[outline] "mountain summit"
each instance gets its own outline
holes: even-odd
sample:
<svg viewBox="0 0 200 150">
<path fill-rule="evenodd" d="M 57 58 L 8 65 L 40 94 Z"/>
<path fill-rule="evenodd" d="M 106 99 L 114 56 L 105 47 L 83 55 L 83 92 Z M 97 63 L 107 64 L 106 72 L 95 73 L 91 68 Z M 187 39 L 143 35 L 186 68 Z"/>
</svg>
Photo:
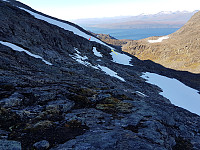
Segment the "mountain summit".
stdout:
<svg viewBox="0 0 200 150">
<path fill-rule="evenodd" d="M 6 150 L 15 149 L 19 150 L 23 149 L 80 150 L 103 150 L 107 149 L 119 150 L 123 149 L 130 150 L 136 150 L 140 149 L 149 150 L 157 150 L 200 149 L 200 116 L 199 107 L 200 75 L 168 69 L 151 61 L 142 61 L 127 53 L 120 51 L 105 43 L 80 27 L 70 22 L 57 19 L 36 11 L 25 5 L 14 0 L 0 0 L 0 118 L 0 149 Z"/>
</svg>

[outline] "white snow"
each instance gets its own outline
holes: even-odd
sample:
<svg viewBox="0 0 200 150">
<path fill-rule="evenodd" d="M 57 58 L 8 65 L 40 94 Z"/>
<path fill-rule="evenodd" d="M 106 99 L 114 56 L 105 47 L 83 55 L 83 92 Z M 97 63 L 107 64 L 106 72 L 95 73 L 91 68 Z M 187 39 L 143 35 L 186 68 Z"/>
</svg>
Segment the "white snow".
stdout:
<svg viewBox="0 0 200 150">
<path fill-rule="evenodd" d="M 87 66 L 91 67 L 95 69 L 100 69 L 98 67 L 94 66 L 90 63 L 87 61 L 85 61 L 89 58 L 87 56 L 83 56 L 79 55 L 82 54 L 77 50 L 79 49 L 75 48 L 74 49 L 77 53 L 74 54 L 76 55 L 71 55 L 72 58 L 78 62 L 86 66 Z"/>
<path fill-rule="evenodd" d="M 74 48 L 74 49 L 78 54 L 82 54 L 78 51 L 78 48 Z"/>
<path fill-rule="evenodd" d="M 83 37 L 89 40 L 90 37 L 92 38 L 90 40 L 90 41 L 94 41 L 104 45 L 110 48 L 111 49 L 113 48 L 109 46 L 98 39 L 94 37 L 92 37 L 91 36 L 91 35 L 89 35 L 81 31 L 75 27 L 72 26 L 68 24 L 54 19 L 47 17 L 44 16 L 39 14 L 26 9 L 21 7 L 18 7 L 21 9 L 29 13 L 34 16 L 34 17 L 38 19 L 43 20 L 49 23 L 57 26 L 66 30 L 72 31 L 73 33 Z"/>
<path fill-rule="evenodd" d="M 5 0 L 1 0 L 5 2 L 9 2 L 11 1 Z"/>
<path fill-rule="evenodd" d="M 93 51 L 94 55 L 96 55 L 98 57 L 103 57 L 101 53 L 96 50 L 96 47 L 93 47 Z"/>
<path fill-rule="evenodd" d="M 148 96 L 139 91 L 136 91 L 137 94 L 143 97 L 147 97 Z"/>
<path fill-rule="evenodd" d="M 51 63 L 43 59 L 41 56 L 33 54 L 30 52 L 18 46 L 11 43 L 7 42 L 0 41 L 0 43 L 11 48 L 16 51 L 23 52 L 24 52 L 29 55 L 35 58 L 39 58 L 40 59 L 45 63 L 48 65 L 53 65 Z"/>
<path fill-rule="evenodd" d="M 130 61 L 133 59 L 125 54 L 122 54 L 115 51 L 114 53 L 113 50 L 110 54 L 112 55 L 113 61 L 114 62 L 119 64 L 132 66 L 134 65 L 130 64 Z"/>
<path fill-rule="evenodd" d="M 106 67 L 99 65 L 98 66 L 99 68 L 107 74 L 111 76 L 119 79 L 124 82 L 126 81 L 121 77 L 117 75 L 117 73 L 110 69 Z"/>
<path fill-rule="evenodd" d="M 92 65 L 92 64 L 87 61 L 88 57 L 79 55 L 82 54 L 77 50 L 79 49 L 75 48 L 73 49 L 77 52 L 73 55 L 69 55 L 78 62 L 86 66 L 87 66 L 91 67 L 95 69 L 99 69 L 106 73 L 107 74 L 111 76 L 119 79 L 124 82 L 126 81 L 121 77 L 117 75 L 117 73 L 107 67 L 99 65 L 97 66 Z M 93 46 L 93 51 L 95 55 L 99 55 L 99 52 L 94 50 L 96 50 L 95 46 L 94 48 Z M 100 55 L 102 56 L 101 53 Z"/>
<path fill-rule="evenodd" d="M 158 86 L 164 91 L 160 93 L 160 94 L 167 98 L 175 105 L 186 109 L 190 111 L 199 115 L 200 115 L 200 95 L 197 90 L 196 90 L 185 85 L 179 81 L 175 79 L 170 78 L 153 73 L 146 72 L 141 77 L 148 80 L 146 81 L 149 83 L 154 84 Z"/>
<path fill-rule="evenodd" d="M 156 43 L 161 42 L 165 39 L 166 39 L 170 38 L 168 36 L 164 36 L 162 37 L 161 37 L 156 40 L 148 40 L 149 43 Z"/>
</svg>

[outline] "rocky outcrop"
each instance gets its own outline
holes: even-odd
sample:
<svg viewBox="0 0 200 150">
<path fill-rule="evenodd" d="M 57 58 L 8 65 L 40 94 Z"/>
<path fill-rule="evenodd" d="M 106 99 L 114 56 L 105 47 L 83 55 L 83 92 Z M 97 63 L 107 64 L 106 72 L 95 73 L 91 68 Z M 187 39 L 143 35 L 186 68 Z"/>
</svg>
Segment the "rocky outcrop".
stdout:
<svg viewBox="0 0 200 150">
<path fill-rule="evenodd" d="M 16 141 L 6 140 L 0 140 L 0 149 L 5 150 L 21 150 L 21 143 Z"/>
<path fill-rule="evenodd" d="M 137 57 L 142 60 L 151 60 L 164 66 L 172 69 L 188 71 L 195 73 L 200 73 L 200 49 L 199 45 L 200 41 L 200 24 L 199 20 L 200 16 L 200 12 L 197 12 L 185 25 L 176 32 L 167 36 L 170 38 L 162 41 L 163 42 L 150 43 L 149 40 L 156 40 L 160 37 L 152 37 L 136 41 L 131 41 L 124 45 L 123 45 L 122 49 L 127 52 Z"/>
<path fill-rule="evenodd" d="M 131 41 L 133 40 L 125 39 L 120 39 L 120 40 L 113 37 L 108 34 L 99 34 L 93 33 L 89 31 L 89 32 L 101 40 L 111 45 L 115 48 L 117 49 L 121 49 L 122 46 L 126 44 L 130 41 Z"/>
<path fill-rule="evenodd" d="M 0 41 L 8 42 L 16 45 L 24 49 L 33 54 L 40 56 L 53 65 L 48 65 L 43 61 L 24 52 L 15 51 L 10 47 L 0 44 L 0 138 L 3 146 L 9 142 L 11 146 L 24 149 L 123 149 L 131 150 L 138 149 L 199 149 L 200 133 L 200 118 L 199 116 L 179 107 L 172 105 L 169 100 L 159 94 L 162 90 L 158 87 L 150 84 L 140 77 L 143 72 L 149 71 L 164 75 L 169 77 L 176 78 L 188 85 L 199 90 L 200 81 L 199 75 L 167 69 L 150 61 L 141 61 L 125 52 L 125 54 L 133 58 L 131 62 L 134 66 L 130 66 L 114 63 L 110 54 L 111 49 L 104 45 L 89 40 L 73 33 L 41 20 L 35 18 L 28 13 L 16 7 L 16 3 L 0 1 Z M 106 74 L 102 70 L 94 68 L 100 65 L 105 66 L 116 72 L 125 82 Z M 100 58 L 93 53 L 93 46 L 104 56 Z M 138 94 L 137 90 L 146 95 Z M 86 65 L 83 61 L 87 61 Z"/>
</svg>

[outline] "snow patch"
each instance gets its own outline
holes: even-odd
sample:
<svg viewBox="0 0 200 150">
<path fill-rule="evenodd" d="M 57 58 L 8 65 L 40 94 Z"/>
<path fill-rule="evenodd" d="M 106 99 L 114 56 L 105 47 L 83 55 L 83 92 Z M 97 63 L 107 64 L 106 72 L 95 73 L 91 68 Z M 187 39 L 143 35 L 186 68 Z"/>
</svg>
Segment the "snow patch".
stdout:
<svg viewBox="0 0 200 150">
<path fill-rule="evenodd" d="M 164 91 L 160 93 L 160 94 L 167 98 L 175 105 L 186 109 L 190 111 L 199 115 L 200 115 L 200 95 L 197 90 L 196 90 L 185 85 L 181 82 L 175 79 L 170 78 L 153 73 L 145 72 L 141 77 L 147 80 L 146 82 L 157 85 L 158 86 Z"/>
<path fill-rule="evenodd" d="M 146 97 L 148 96 L 139 91 L 136 91 L 137 94 L 142 97 Z"/>
<path fill-rule="evenodd" d="M 162 37 L 161 37 L 156 40 L 148 40 L 149 43 L 156 43 L 161 42 L 165 39 L 166 39 L 170 38 L 168 36 L 164 36 Z"/>
<path fill-rule="evenodd" d="M 1 0 L 5 2 L 9 2 L 11 1 L 5 0 Z"/>
<path fill-rule="evenodd" d="M 16 51 L 23 52 L 24 52 L 30 56 L 32 56 L 32 57 L 41 59 L 44 63 L 48 65 L 53 65 L 51 63 L 43 59 L 41 56 L 33 54 L 30 52 L 18 46 L 11 43 L 7 42 L 0 41 L 0 43 L 11 48 L 12 49 Z"/>
<path fill-rule="evenodd" d="M 124 82 L 126 81 L 121 77 L 117 75 L 117 73 L 107 67 L 106 67 L 99 65 L 98 66 L 99 68 L 107 74 L 111 76 L 119 79 Z"/>
<path fill-rule="evenodd" d="M 47 17 L 44 16 L 39 14 L 26 9 L 21 7 L 18 7 L 21 9 L 29 13 L 35 17 L 35 18 L 45 21 L 49 23 L 57 26 L 66 30 L 72 31 L 73 33 L 83 37 L 87 39 L 88 39 L 92 36 L 90 35 L 89 35 L 79 30 L 79 29 L 68 24 L 54 19 Z M 93 36 L 90 40 L 90 41 L 94 41 L 104 45 L 110 48 L 111 49 L 113 48 L 109 46 L 100 40 L 94 37 Z"/>
<path fill-rule="evenodd" d="M 77 52 L 75 53 L 81 54 L 78 50 L 78 48 L 74 48 L 74 50 Z"/>
<path fill-rule="evenodd" d="M 83 56 L 79 55 L 81 54 L 76 47 L 75 49 L 74 47 L 75 52 L 76 51 L 75 55 L 70 55 L 72 58 L 81 64 L 82 64 L 88 67 L 88 66 L 93 68 L 96 69 L 100 69 L 98 67 L 94 66 L 90 63 L 87 61 L 85 61 L 89 58 L 87 56 Z"/>
<path fill-rule="evenodd" d="M 87 61 L 85 61 L 89 58 L 85 56 L 81 56 L 80 54 L 81 54 L 76 47 L 75 49 L 74 47 L 75 52 L 76 51 L 75 55 L 70 55 L 72 58 L 81 64 L 85 65 L 85 66 L 94 68 L 95 69 L 101 70 L 107 74 L 111 76 L 119 79 L 124 82 L 126 81 L 121 77 L 117 75 L 117 73 L 107 67 L 101 66 L 102 65 L 95 66 L 90 63 Z"/>
<path fill-rule="evenodd" d="M 114 62 L 119 64 L 132 66 L 134 65 L 130 64 L 130 61 L 133 59 L 131 57 L 126 55 L 127 54 L 122 54 L 115 51 L 116 52 L 111 52 L 110 54 L 112 55 L 113 61 Z"/>
<path fill-rule="evenodd" d="M 93 47 L 93 51 L 94 55 L 96 55 L 98 57 L 103 57 L 101 53 L 96 50 L 96 47 Z"/>
</svg>

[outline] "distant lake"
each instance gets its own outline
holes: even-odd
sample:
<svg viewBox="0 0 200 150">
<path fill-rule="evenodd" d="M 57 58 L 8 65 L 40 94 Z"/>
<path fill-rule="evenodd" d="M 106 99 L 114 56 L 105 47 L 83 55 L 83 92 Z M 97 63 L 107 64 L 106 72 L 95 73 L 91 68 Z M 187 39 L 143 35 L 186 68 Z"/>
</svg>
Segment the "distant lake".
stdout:
<svg viewBox="0 0 200 150">
<path fill-rule="evenodd" d="M 137 40 L 142 39 L 153 36 L 162 36 L 167 35 L 173 33 L 179 29 L 180 28 L 152 28 L 146 29 L 148 28 L 142 29 L 109 29 L 99 28 L 87 27 L 83 27 L 87 30 L 89 30 L 95 33 L 98 33 L 109 34 L 114 37 L 118 39 L 128 39 Z"/>
</svg>

